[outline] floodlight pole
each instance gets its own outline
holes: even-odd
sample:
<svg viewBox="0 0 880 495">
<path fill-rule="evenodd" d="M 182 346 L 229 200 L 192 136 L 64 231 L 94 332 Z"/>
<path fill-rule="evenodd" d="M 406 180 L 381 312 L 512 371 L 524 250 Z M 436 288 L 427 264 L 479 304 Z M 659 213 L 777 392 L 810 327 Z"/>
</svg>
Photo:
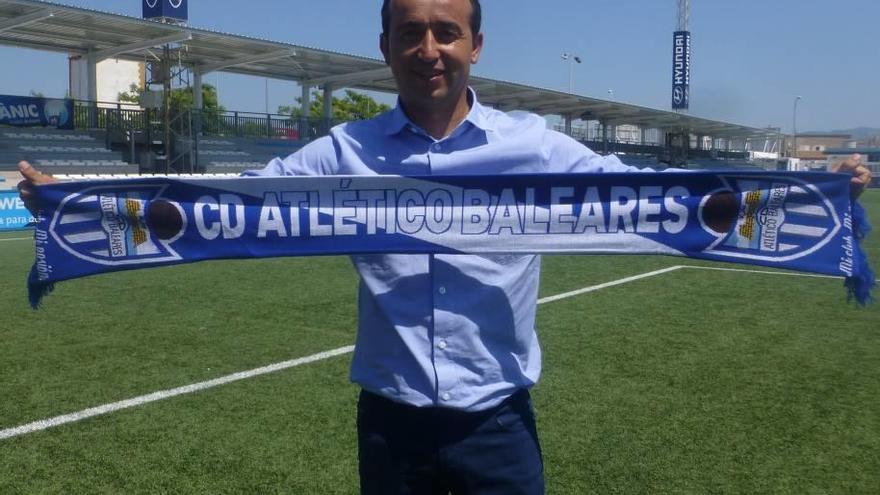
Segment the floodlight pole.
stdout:
<svg viewBox="0 0 880 495">
<path fill-rule="evenodd" d="M 690 0 L 678 0 L 678 8 L 677 31 L 689 31 Z M 687 109 L 676 109 L 675 112 L 685 114 L 687 113 Z"/>
<path fill-rule="evenodd" d="M 678 31 L 688 31 L 689 23 L 689 8 L 690 0 L 678 0 Z"/>
<path fill-rule="evenodd" d="M 678 0 L 678 21 L 677 23 L 678 31 L 689 31 L 690 0 Z M 686 164 L 690 140 L 690 129 L 682 129 L 681 136 L 681 141 L 682 159 Z M 688 109 L 676 109 L 675 112 L 682 114 L 686 114 Z"/>
<path fill-rule="evenodd" d="M 576 62 L 579 64 L 581 63 L 579 56 L 572 53 L 562 53 L 562 59 L 568 61 L 569 71 L 569 78 L 568 93 L 573 95 L 573 63 Z"/>
</svg>

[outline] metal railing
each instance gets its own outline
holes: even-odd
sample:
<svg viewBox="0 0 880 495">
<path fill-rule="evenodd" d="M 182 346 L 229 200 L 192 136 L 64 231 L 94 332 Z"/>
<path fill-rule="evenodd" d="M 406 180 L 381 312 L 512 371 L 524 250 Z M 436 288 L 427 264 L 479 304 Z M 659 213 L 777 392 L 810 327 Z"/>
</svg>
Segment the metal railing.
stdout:
<svg viewBox="0 0 880 495">
<path fill-rule="evenodd" d="M 288 115 L 272 114 L 263 114 L 247 112 L 230 112 L 192 111 L 192 117 L 194 121 L 200 121 L 201 136 L 236 137 L 276 138 L 295 140 L 311 140 L 327 134 L 332 126 L 337 125 L 339 121 L 321 119 L 292 117 Z"/>
<path fill-rule="evenodd" d="M 304 118 L 287 115 L 232 111 L 188 110 L 193 120 L 193 128 L 198 130 L 200 135 L 206 137 L 237 137 L 278 138 L 296 140 L 310 140 L 327 134 L 332 126 L 339 124 L 341 121 L 318 118 Z M 132 104 L 96 102 L 74 100 L 74 125 L 76 129 L 84 130 L 131 131 L 143 131 L 159 137 L 162 133 L 162 112 L 154 109 L 144 109 Z M 178 119 L 180 112 L 175 112 L 171 119 Z"/>
</svg>

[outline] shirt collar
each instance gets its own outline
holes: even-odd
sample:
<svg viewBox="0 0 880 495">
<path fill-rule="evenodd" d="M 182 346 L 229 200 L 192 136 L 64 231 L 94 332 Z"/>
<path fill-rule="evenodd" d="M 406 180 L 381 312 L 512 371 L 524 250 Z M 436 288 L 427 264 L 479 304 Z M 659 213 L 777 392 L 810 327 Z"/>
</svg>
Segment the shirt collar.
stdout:
<svg viewBox="0 0 880 495">
<path fill-rule="evenodd" d="M 494 124 L 488 116 L 488 109 L 479 103 L 476 93 L 472 88 L 468 87 L 468 90 L 472 103 L 471 107 L 463 122 L 468 122 L 477 128 L 486 131 L 494 131 Z M 410 120 L 401 107 L 399 97 L 398 102 L 390 115 L 390 119 L 385 127 L 385 134 L 390 136 L 398 133 L 410 125 L 415 129 L 420 128 Z"/>
</svg>

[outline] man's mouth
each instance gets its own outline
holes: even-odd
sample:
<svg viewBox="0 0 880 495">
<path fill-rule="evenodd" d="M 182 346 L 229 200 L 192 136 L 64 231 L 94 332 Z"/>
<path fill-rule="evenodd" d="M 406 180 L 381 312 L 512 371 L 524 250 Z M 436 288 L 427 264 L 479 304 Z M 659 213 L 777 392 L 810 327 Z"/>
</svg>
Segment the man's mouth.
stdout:
<svg viewBox="0 0 880 495">
<path fill-rule="evenodd" d="M 443 77 L 444 71 L 438 70 L 434 70 L 430 71 L 416 71 L 416 74 L 421 78 L 429 82 L 433 82 L 438 80 Z"/>
</svg>

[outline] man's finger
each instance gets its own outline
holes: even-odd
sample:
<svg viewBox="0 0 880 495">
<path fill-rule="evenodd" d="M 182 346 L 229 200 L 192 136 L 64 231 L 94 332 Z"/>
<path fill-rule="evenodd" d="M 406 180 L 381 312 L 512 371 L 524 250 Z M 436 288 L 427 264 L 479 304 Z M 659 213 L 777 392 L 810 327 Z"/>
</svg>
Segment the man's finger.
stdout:
<svg viewBox="0 0 880 495">
<path fill-rule="evenodd" d="M 38 180 L 41 173 L 34 168 L 29 162 L 25 161 L 20 161 L 18 164 L 18 168 L 21 175 L 26 179 L 30 181 L 35 182 Z"/>
<path fill-rule="evenodd" d="M 870 182 L 872 178 L 872 172 L 865 165 L 859 165 L 853 172 L 853 177 L 850 181 L 861 186 L 867 186 Z"/>
<path fill-rule="evenodd" d="M 22 161 L 18 163 L 19 173 L 27 180 L 36 185 L 40 185 L 44 184 L 58 182 L 55 178 L 50 175 L 43 174 L 26 161 Z"/>
<path fill-rule="evenodd" d="M 853 154 L 842 161 L 835 164 L 832 168 L 831 172 L 852 172 L 856 170 L 861 164 L 861 155 L 857 154 Z"/>
<path fill-rule="evenodd" d="M 32 215 L 36 216 L 38 211 L 38 205 L 36 192 L 34 188 L 34 182 L 29 179 L 21 180 L 17 185 L 20 199 L 24 202 L 25 207 Z"/>
<path fill-rule="evenodd" d="M 845 173 L 851 175 L 850 183 L 851 195 L 854 198 L 858 198 L 861 193 L 865 190 L 872 180 L 872 173 L 868 167 L 862 163 L 862 156 L 859 154 L 853 154 L 844 160 L 832 166 L 831 171 L 837 173 Z"/>
</svg>

